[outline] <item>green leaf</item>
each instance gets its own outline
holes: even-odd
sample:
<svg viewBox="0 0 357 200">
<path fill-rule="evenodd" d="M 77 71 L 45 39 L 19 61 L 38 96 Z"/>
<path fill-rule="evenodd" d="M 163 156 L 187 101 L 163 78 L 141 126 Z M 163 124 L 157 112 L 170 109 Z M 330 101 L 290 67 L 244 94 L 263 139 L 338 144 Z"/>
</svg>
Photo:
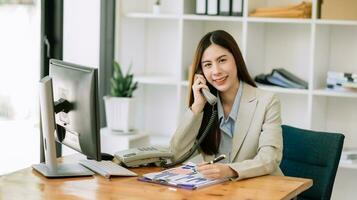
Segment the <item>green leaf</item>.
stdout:
<svg viewBox="0 0 357 200">
<path fill-rule="evenodd" d="M 133 78 L 133 75 L 129 75 L 126 80 L 125 88 L 128 89 L 131 87 Z"/>
<path fill-rule="evenodd" d="M 131 68 L 132 66 L 132 62 L 130 65 L 124 77 L 124 75 L 123 75 L 120 64 L 118 62 L 114 61 L 113 68 L 113 74 L 111 79 L 110 80 L 111 87 L 110 89 L 110 93 L 112 96 L 121 97 L 132 97 L 132 93 L 137 89 L 137 82 L 133 84 L 134 75 L 130 73 Z"/>
<path fill-rule="evenodd" d="M 114 61 L 114 79 L 123 79 L 123 75 L 121 69 L 121 68 L 118 62 Z"/>
</svg>

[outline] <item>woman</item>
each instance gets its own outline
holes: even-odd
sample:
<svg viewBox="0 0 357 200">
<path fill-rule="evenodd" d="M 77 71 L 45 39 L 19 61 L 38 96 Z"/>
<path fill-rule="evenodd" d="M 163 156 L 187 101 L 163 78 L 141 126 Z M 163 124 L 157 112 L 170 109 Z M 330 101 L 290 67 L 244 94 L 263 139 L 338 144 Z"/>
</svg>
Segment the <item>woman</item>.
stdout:
<svg viewBox="0 0 357 200">
<path fill-rule="evenodd" d="M 279 165 L 282 157 L 282 135 L 280 111 L 280 102 L 274 94 L 258 89 L 249 74 L 238 46 L 233 37 L 222 29 L 206 34 L 199 43 L 193 61 L 189 79 L 192 90 L 189 94 L 189 106 L 182 121 L 171 140 L 170 149 L 174 155 L 173 162 L 188 152 L 203 132 L 209 120 L 213 109 L 217 109 L 218 115 L 208 134 L 200 145 L 197 153 L 201 153 L 205 161 L 209 161 L 222 154 L 226 154 L 227 158 L 218 163 L 211 164 L 201 163 L 198 167 L 198 171 L 208 178 L 213 179 L 230 177 L 236 180 L 269 174 L 282 175 Z M 208 103 L 200 91 L 204 88 L 209 89 L 212 94 L 217 94 L 218 101 L 214 108 Z"/>
</svg>

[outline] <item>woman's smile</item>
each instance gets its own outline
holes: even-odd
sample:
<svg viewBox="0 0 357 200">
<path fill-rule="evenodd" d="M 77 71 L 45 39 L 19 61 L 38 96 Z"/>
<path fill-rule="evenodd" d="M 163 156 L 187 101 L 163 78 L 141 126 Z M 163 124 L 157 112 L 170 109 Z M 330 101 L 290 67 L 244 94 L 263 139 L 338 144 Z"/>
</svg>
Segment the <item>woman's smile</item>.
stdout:
<svg viewBox="0 0 357 200">
<path fill-rule="evenodd" d="M 219 78 L 213 79 L 213 82 L 217 85 L 223 85 L 227 79 L 228 78 L 228 74 L 227 76 L 223 76 Z"/>
</svg>

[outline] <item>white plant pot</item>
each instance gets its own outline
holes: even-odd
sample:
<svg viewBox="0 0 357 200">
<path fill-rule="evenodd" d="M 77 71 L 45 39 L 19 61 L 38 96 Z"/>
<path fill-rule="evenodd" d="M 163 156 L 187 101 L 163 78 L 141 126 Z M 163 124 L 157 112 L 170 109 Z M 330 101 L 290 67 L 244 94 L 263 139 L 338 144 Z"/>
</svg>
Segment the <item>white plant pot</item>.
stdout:
<svg viewBox="0 0 357 200">
<path fill-rule="evenodd" d="M 134 106 L 135 101 L 133 98 L 117 97 L 104 96 L 103 98 L 105 103 L 105 108 L 107 124 L 108 128 L 112 130 L 118 131 L 129 132 L 134 129 L 134 122 L 135 104 Z"/>
<path fill-rule="evenodd" d="M 157 15 L 160 14 L 160 5 L 158 5 L 154 4 L 153 7 L 153 14 Z"/>
</svg>

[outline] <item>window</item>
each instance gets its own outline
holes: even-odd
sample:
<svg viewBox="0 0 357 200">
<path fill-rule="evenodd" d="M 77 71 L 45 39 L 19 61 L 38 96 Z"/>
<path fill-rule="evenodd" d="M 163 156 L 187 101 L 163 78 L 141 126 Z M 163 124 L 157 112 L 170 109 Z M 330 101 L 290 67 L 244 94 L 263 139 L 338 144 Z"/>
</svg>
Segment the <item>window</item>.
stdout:
<svg viewBox="0 0 357 200">
<path fill-rule="evenodd" d="M 0 174 L 2 174 L 26 167 L 39 162 L 39 109 L 37 83 L 39 79 L 40 69 L 40 0 L 36 0 L 33 4 L 0 4 L 0 67 L 0 134 L 1 138 L 0 143 Z"/>
</svg>

